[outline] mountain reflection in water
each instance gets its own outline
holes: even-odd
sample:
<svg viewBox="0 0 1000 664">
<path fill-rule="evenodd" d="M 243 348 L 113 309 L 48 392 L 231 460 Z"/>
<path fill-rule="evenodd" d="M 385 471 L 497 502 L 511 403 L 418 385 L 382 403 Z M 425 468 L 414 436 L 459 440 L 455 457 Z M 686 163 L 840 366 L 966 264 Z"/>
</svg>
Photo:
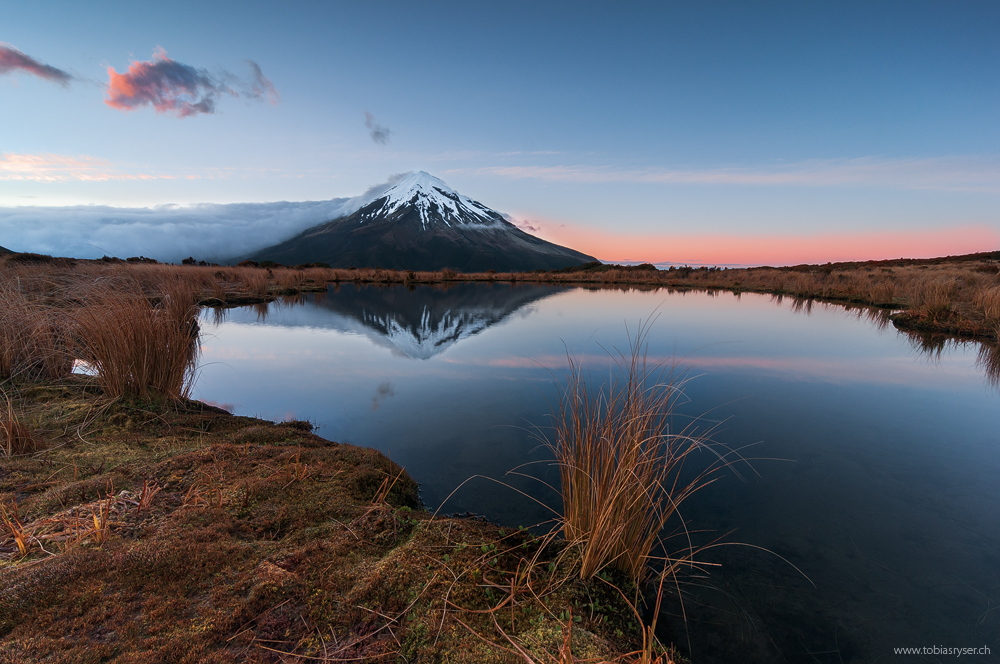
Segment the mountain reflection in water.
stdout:
<svg viewBox="0 0 1000 664">
<path fill-rule="evenodd" d="M 283 316 L 269 324 L 291 327 L 309 326 L 365 335 L 378 345 L 387 347 L 412 359 L 426 360 L 439 354 L 460 340 L 473 336 L 502 321 L 527 305 L 565 290 L 565 287 L 532 284 L 528 285 L 458 283 L 442 285 L 407 287 L 345 284 L 331 287 L 327 293 L 309 297 L 301 295 L 286 297 L 273 304 L 252 304 L 258 322 L 267 322 L 271 308 L 292 308 L 310 301 L 314 306 Z M 217 310 L 216 324 L 225 319 L 225 310 Z"/>
</svg>

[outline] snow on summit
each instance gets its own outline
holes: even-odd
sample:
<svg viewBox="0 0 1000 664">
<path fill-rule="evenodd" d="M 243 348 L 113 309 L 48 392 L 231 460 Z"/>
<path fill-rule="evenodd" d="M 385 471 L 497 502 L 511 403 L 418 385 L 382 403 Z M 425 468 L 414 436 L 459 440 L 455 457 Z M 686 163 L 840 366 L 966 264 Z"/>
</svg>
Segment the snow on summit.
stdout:
<svg viewBox="0 0 1000 664">
<path fill-rule="evenodd" d="M 497 226 L 503 223 L 503 217 L 497 212 L 451 189 L 446 183 L 424 171 L 415 171 L 406 174 L 388 190 L 373 197 L 372 200 L 362 205 L 362 213 L 360 223 L 379 217 L 388 217 L 405 207 L 412 206 L 419 212 L 422 226 L 424 231 L 438 219 L 449 227 L 453 225 Z"/>
<path fill-rule="evenodd" d="M 343 215 L 309 228 L 282 242 L 246 255 L 234 257 L 235 263 L 245 259 L 260 261 L 268 260 L 288 265 L 322 262 L 335 267 L 368 266 L 407 270 L 439 270 L 447 267 L 461 271 L 527 271 L 539 269 L 558 269 L 596 260 L 592 257 L 538 238 L 519 229 L 498 212 L 457 192 L 441 180 L 422 170 L 392 177 L 387 183 L 371 188 L 361 196 L 349 200 Z"/>
</svg>

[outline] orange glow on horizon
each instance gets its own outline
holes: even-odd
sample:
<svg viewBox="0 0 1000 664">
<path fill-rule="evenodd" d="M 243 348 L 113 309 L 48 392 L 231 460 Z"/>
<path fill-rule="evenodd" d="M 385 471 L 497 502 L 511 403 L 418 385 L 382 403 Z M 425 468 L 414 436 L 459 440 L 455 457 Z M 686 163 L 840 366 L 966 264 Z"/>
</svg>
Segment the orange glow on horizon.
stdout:
<svg viewBox="0 0 1000 664">
<path fill-rule="evenodd" d="M 881 260 L 897 258 L 927 258 L 974 253 L 1000 249 L 1000 234 L 994 229 L 980 225 L 968 225 L 945 229 L 925 230 L 902 233 L 888 231 L 790 236 L 764 235 L 617 235 L 603 231 L 547 224 L 543 232 L 547 239 L 593 256 L 605 262 L 640 261 L 654 263 L 725 265 L 773 265 L 818 264 L 830 262 Z"/>
</svg>

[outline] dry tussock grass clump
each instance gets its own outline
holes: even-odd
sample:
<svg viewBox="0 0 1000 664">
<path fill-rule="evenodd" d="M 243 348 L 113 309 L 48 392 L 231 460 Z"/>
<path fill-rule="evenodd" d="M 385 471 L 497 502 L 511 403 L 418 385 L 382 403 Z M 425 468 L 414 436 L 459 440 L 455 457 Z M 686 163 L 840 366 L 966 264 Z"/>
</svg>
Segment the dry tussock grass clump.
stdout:
<svg viewBox="0 0 1000 664">
<path fill-rule="evenodd" d="M 14 284 L 9 282 L 0 286 L 0 379 L 14 377 L 30 379 L 56 379 L 64 377 L 71 372 L 73 359 L 70 348 L 73 329 L 63 310 L 56 307 L 32 301 L 20 292 Z"/>
<path fill-rule="evenodd" d="M 74 312 L 73 316 L 79 335 L 79 356 L 96 369 L 98 382 L 108 397 L 117 398 L 129 394 L 145 396 L 155 393 L 174 399 L 186 397 L 192 380 L 198 333 L 195 308 L 188 292 L 180 288 L 165 295 L 156 307 L 141 292 L 95 287 L 85 304 Z"/>
<path fill-rule="evenodd" d="M 6 408 L 0 411 L 0 451 L 6 459 L 14 456 L 34 453 L 38 448 L 37 442 L 29 429 L 23 422 L 21 418 L 16 412 L 10 399 L 5 393 L 4 398 Z"/>
<path fill-rule="evenodd" d="M 886 306 L 892 304 L 896 295 L 897 289 L 896 283 L 889 279 L 880 279 L 872 282 L 869 286 L 866 294 L 867 300 L 873 304 Z"/>
<path fill-rule="evenodd" d="M 958 295 L 958 282 L 953 278 L 937 278 L 914 282 L 910 291 L 911 306 L 917 313 L 925 315 L 932 320 L 937 320 L 949 317 Z"/>
<path fill-rule="evenodd" d="M 296 291 L 303 285 L 305 278 L 305 274 L 302 270 L 288 269 L 283 269 L 274 273 L 275 277 L 275 281 L 280 290 L 285 291 Z"/>
<path fill-rule="evenodd" d="M 582 545 L 581 578 L 588 579 L 610 566 L 624 572 L 637 582 L 644 577 L 652 560 L 651 555 L 664 527 L 687 498 L 711 481 L 710 475 L 726 464 L 725 457 L 714 453 L 706 468 L 690 477 L 680 475 L 685 463 L 694 453 L 710 449 L 705 438 L 689 430 L 670 431 L 670 414 L 681 395 L 682 382 L 663 366 L 647 364 L 644 347 L 648 321 L 630 341 L 630 350 L 615 357 L 616 373 L 610 386 L 592 392 L 578 364 L 570 357 L 570 376 L 555 421 L 555 442 L 550 445 L 559 465 L 563 502 L 563 530 L 566 540 Z M 689 561 L 693 551 L 668 561 L 668 574 Z"/>
<path fill-rule="evenodd" d="M 246 293 L 255 296 L 263 296 L 267 295 L 271 279 L 269 270 L 249 267 L 242 268 L 238 271 L 237 278 Z"/>
<path fill-rule="evenodd" d="M 157 289 L 159 294 L 158 308 L 166 314 L 167 318 L 176 321 L 182 325 L 186 324 L 190 326 L 197 316 L 197 308 L 195 304 L 199 298 L 199 292 L 188 282 L 178 280 L 165 282 Z"/>
<path fill-rule="evenodd" d="M 15 374 L 19 368 L 19 364 L 26 348 L 33 314 L 26 298 L 9 283 L 0 288 L 0 354 L 0 377 L 7 378 Z"/>
<path fill-rule="evenodd" d="M 1000 286 L 994 286 L 990 287 L 980 288 L 975 291 L 972 300 L 973 306 L 983 315 L 988 324 L 996 325 L 1000 323 Z"/>
</svg>

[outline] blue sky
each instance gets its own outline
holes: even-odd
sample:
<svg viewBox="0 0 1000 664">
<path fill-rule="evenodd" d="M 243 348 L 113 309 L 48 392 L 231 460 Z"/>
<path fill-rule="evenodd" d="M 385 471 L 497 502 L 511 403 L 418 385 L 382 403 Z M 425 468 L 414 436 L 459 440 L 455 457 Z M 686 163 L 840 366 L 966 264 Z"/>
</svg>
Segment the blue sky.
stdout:
<svg viewBox="0 0 1000 664">
<path fill-rule="evenodd" d="M 0 43 L 75 77 L 65 86 L 17 68 L 0 73 L 0 206 L 110 205 L 115 206 L 320 200 L 357 195 L 395 173 L 420 169 L 433 173 L 461 192 L 530 224 L 542 235 L 611 260 L 718 262 L 788 262 L 766 248 L 780 244 L 804 260 L 897 257 L 901 251 L 931 254 L 998 249 L 1000 229 L 1000 4 L 983 2 L 779 3 L 386 3 L 27 3 L 4 3 Z M 213 112 L 182 117 L 141 104 L 128 111 L 108 106 L 109 67 L 122 75 L 136 62 L 152 62 L 158 48 L 170 59 L 237 87 L 252 82 L 251 59 L 281 97 L 276 104 L 249 94 L 218 94 Z M 365 111 L 390 132 L 384 143 L 374 141 L 366 124 Z M 40 209 L 37 223 L 59 226 L 59 213 Z"/>
</svg>

